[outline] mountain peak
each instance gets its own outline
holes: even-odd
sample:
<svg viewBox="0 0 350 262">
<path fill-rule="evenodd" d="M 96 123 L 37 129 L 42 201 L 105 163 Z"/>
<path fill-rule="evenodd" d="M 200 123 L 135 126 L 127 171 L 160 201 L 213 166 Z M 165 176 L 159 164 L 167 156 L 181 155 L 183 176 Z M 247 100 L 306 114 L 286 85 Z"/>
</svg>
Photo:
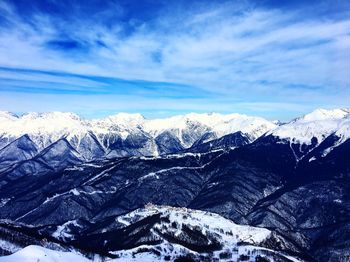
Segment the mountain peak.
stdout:
<svg viewBox="0 0 350 262">
<path fill-rule="evenodd" d="M 319 108 L 310 113 L 305 115 L 297 120 L 308 121 L 314 121 L 332 119 L 339 119 L 343 118 L 350 113 L 350 109 L 325 109 Z"/>
</svg>

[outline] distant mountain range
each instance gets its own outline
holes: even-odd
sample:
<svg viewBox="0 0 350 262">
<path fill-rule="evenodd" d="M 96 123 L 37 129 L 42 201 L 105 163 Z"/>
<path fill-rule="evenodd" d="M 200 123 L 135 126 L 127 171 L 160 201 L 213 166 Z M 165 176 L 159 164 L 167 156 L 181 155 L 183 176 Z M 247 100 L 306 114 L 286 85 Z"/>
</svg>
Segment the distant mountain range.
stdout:
<svg viewBox="0 0 350 262">
<path fill-rule="evenodd" d="M 89 160 L 105 157 L 113 157 L 155 155 L 174 153 L 190 147 L 195 143 L 211 140 L 239 131 L 245 134 L 251 142 L 266 132 L 272 129 L 277 125 L 262 118 L 235 114 L 226 115 L 216 114 L 191 114 L 163 119 L 146 120 L 141 114 L 128 114 L 122 113 L 102 119 L 84 120 L 74 114 L 57 112 L 40 114 L 34 113 L 29 113 L 19 117 L 11 113 L 5 112 L 0 112 L 0 148 L 3 148 L 19 139 L 24 140 L 39 152 L 61 139 L 65 140 L 74 148 L 80 159 Z"/>
<path fill-rule="evenodd" d="M 288 123 L 273 123 L 264 119 L 242 115 L 191 114 L 158 120 L 146 120 L 140 115 L 120 114 L 99 120 L 84 120 L 70 113 L 27 114 L 20 117 L 4 112 L 0 114 L 0 217 L 0 252 L 10 254 L 27 245 L 43 245 L 41 239 L 46 238 L 44 246 L 58 250 L 74 250 L 91 259 L 94 255 L 128 260 L 136 258 L 166 261 L 249 261 L 350 261 L 350 109 L 319 109 Z"/>
</svg>

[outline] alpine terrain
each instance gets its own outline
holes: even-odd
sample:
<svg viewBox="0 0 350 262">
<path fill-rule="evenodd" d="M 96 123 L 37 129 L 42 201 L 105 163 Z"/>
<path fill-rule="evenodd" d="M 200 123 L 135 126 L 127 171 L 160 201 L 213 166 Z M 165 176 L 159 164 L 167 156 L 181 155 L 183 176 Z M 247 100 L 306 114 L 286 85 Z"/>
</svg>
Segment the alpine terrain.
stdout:
<svg viewBox="0 0 350 262">
<path fill-rule="evenodd" d="M 193 113 L 162 119 L 146 119 L 142 115 L 121 113 L 101 119 L 86 120 L 72 113 L 53 112 L 49 113 L 28 113 L 20 116 L 7 112 L 0 112 L 0 261 L 237 261 L 338 261 L 345 262 L 350 260 L 350 109 L 317 110 L 286 123 L 274 122 L 262 118 L 236 114 L 221 115 L 216 113 L 202 114 Z"/>
</svg>

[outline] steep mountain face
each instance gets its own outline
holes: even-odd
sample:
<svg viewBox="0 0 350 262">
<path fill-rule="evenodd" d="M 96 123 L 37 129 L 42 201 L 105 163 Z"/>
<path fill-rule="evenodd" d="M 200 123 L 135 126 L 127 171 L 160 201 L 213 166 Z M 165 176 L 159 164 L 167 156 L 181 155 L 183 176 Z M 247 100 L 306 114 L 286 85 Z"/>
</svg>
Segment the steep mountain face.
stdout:
<svg viewBox="0 0 350 262">
<path fill-rule="evenodd" d="M 79 154 L 82 158 L 87 160 L 97 158 L 102 158 L 106 153 L 105 149 L 101 144 L 97 137 L 91 132 L 87 132 L 86 134 L 79 139 L 76 137 L 72 137 L 70 140 L 70 144 Z"/>
<path fill-rule="evenodd" d="M 105 157 L 88 162 L 69 141 L 67 136 L 38 153 L 33 158 L 23 158 L 0 171 L 0 218 L 5 220 L 8 225 L 22 223 L 29 226 L 41 236 L 94 253 L 128 259 L 132 255 L 139 257 L 143 254 L 175 258 L 180 254 L 195 260 L 222 258 L 224 250 L 230 250 L 227 260 L 236 260 L 236 253 L 230 252 L 238 246 L 238 255 L 250 256 L 251 261 L 262 255 L 261 248 L 271 249 L 266 259 L 273 261 L 288 261 L 289 256 L 296 256 L 307 261 L 348 261 L 350 257 L 350 141 L 349 137 L 350 123 L 348 110 L 317 110 L 312 113 L 279 126 L 253 141 L 245 132 L 235 132 L 215 139 L 215 131 L 208 130 L 200 137 L 193 135 L 193 146 L 185 148 L 182 140 L 185 136 L 173 136 L 174 130 L 154 134 L 138 128 L 138 124 L 134 125 L 137 136 L 126 134 L 111 141 L 102 142 L 101 136 L 96 135 L 106 153 L 119 150 L 127 140 L 132 157 Z M 225 229 L 221 232 L 212 227 L 216 220 L 226 224 L 222 218 L 215 217 L 206 224 L 206 212 L 216 213 L 235 223 L 265 228 L 274 236 L 267 241 L 253 242 L 255 252 L 249 249 L 251 242 L 238 244 L 228 233 L 226 244 Z M 152 146 L 156 146 L 159 156 L 141 156 L 138 145 L 147 145 L 150 137 L 155 138 Z M 153 207 L 142 209 L 148 203 L 201 210 L 205 212 L 165 207 Z M 209 254 L 200 249 L 201 244 L 205 250 L 215 247 Z M 187 214 L 191 218 L 187 221 L 180 218 Z M 176 147 L 176 154 L 161 154 L 170 152 Z M 221 243 L 219 249 L 214 243 Z M 227 243 L 237 243 L 229 247 Z M 230 224 L 231 229 L 238 225 Z M 105 150 L 107 143 L 110 151 Z M 175 254 L 179 247 L 182 251 Z"/>
<path fill-rule="evenodd" d="M 35 145 L 31 140 L 28 135 L 24 135 L 13 141 L 6 146 L 0 150 L 0 169 L 3 167 L 7 167 L 12 164 L 21 161 L 33 158 L 38 152 L 38 151 Z"/>
<path fill-rule="evenodd" d="M 228 150 L 243 146 L 250 143 L 250 139 L 245 135 L 241 132 L 240 131 L 232 134 L 224 135 L 223 137 L 205 142 L 204 143 L 202 139 L 201 138 L 200 143 L 196 143 L 191 147 L 186 150 L 186 151 L 190 152 L 201 153 L 209 152 L 215 150 Z M 207 136 L 202 136 L 206 138 Z M 212 133 L 207 133 L 210 134 Z"/>
<path fill-rule="evenodd" d="M 155 138 L 155 140 L 158 150 L 159 154 L 164 155 L 162 154 L 167 154 L 177 152 L 179 152 L 184 149 L 183 145 L 182 145 L 180 140 L 169 131 L 164 131 Z"/>
<path fill-rule="evenodd" d="M 80 155 L 70 144 L 65 138 L 61 138 L 46 148 L 34 157 L 35 161 L 41 162 L 56 170 L 56 169 L 60 169 L 79 163 L 80 161 L 79 157 Z"/>
</svg>

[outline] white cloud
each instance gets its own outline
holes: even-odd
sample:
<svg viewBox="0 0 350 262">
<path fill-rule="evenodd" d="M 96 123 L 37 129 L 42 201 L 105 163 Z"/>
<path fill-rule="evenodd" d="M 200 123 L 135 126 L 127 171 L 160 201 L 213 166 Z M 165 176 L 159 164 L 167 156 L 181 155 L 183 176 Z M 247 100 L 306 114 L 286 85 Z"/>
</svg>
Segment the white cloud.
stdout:
<svg viewBox="0 0 350 262">
<path fill-rule="evenodd" d="M 350 19 L 326 20 L 319 18 L 301 19 L 297 12 L 285 12 L 274 10 L 262 10 L 235 6 L 237 12 L 233 12 L 232 7 L 224 5 L 216 8 L 193 10 L 182 13 L 177 11 L 154 18 L 150 23 L 144 22 L 125 35 L 122 24 L 118 23 L 108 28 L 96 21 L 85 24 L 69 21 L 60 26 L 66 28 L 73 39 L 89 43 L 89 51 L 75 54 L 45 48 L 45 42 L 60 36 L 56 23 L 47 16 L 40 14 L 33 18 L 40 30 L 35 30 L 19 18 L 10 7 L 3 5 L 1 11 L 15 27 L 0 32 L 0 67 L 24 68 L 64 72 L 77 74 L 107 76 L 128 79 L 137 79 L 153 81 L 165 81 L 192 85 L 217 94 L 218 97 L 230 97 L 229 101 L 241 100 L 246 102 L 248 106 L 251 100 L 266 107 L 284 104 L 302 111 L 300 104 L 309 101 L 313 104 L 320 103 L 342 104 L 344 100 L 350 99 L 350 78 L 347 71 L 350 66 L 349 47 Z M 88 80 L 74 79 L 51 77 L 50 81 L 67 84 L 77 81 L 87 88 L 94 88 L 94 83 Z M 233 104 L 211 103 L 213 108 L 229 108 Z M 144 107 L 158 105 L 144 100 Z M 106 47 L 95 44 L 96 40 L 102 41 Z M 18 79 L 28 80 L 28 76 L 19 75 Z M 172 107 L 167 102 L 158 107 L 165 106 Z M 200 104 L 196 104 L 197 108 L 202 108 Z M 185 103 L 182 108 L 187 108 Z"/>
</svg>

